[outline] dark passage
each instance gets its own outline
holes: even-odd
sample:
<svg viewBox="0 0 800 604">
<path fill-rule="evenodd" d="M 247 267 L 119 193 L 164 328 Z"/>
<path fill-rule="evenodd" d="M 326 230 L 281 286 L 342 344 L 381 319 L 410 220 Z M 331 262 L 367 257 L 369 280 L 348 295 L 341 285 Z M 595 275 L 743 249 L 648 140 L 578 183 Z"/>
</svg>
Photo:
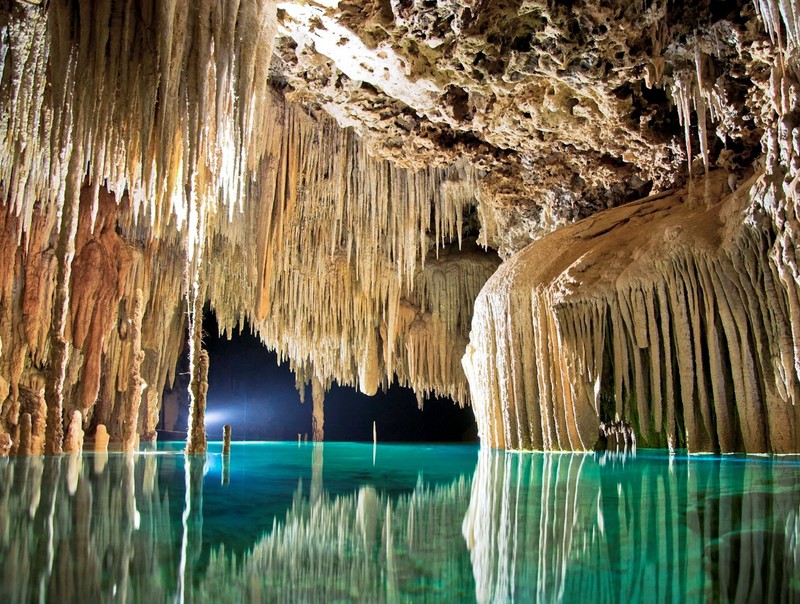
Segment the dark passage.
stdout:
<svg viewBox="0 0 800 604">
<path fill-rule="evenodd" d="M 311 439 L 312 389 L 307 385 L 305 404 L 301 404 L 294 377 L 287 362 L 278 366 L 276 353 L 266 350 L 257 338 L 250 334 L 249 326 L 229 339 L 217 337 L 218 327 L 213 313 L 207 312 L 205 320 L 205 345 L 210 357 L 208 404 L 206 414 L 206 428 L 210 440 L 221 440 L 223 424 L 231 423 L 233 440 L 297 440 L 298 434 Z M 471 408 L 461 409 L 449 399 L 432 397 L 425 400 L 423 412 L 418 409 L 415 394 L 409 389 L 394 385 L 386 392 L 369 397 L 350 387 L 334 385 L 325 397 L 325 441 L 372 441 L 372 424 L 376 421 L 378 442 L 477 442 L 477 428 Z M 159 427 L 159 439 L 185 439 L 188 414 L 188 398 L 185 394 L 188 384 L 187 367 L 182 367 L 174 389 L 165 393 L 165 402 Z"/>
</svg>

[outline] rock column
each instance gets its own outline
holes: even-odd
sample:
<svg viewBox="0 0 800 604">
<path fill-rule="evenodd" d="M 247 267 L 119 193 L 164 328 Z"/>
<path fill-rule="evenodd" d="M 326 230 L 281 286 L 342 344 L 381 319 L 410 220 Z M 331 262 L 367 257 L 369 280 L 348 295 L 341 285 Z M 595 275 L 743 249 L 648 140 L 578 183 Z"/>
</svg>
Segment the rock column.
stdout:
<svg viewBox="0 0 800 604">
<path fill-rule="evenodd" d="M 144 384 L 141 374 L 141 366 L 144 359 L 144 353 L 141 348 L 141 332 L 143 312 L 143 294 L 141 289 L 137 289 L 135 293 L 132 323 L 132 360 L 128 386 L 125 394 L 123 412 L 123 423 L 122 446 L 123 452 L 130 452 L 135 449 L 139 411 Z"/>
</svg>

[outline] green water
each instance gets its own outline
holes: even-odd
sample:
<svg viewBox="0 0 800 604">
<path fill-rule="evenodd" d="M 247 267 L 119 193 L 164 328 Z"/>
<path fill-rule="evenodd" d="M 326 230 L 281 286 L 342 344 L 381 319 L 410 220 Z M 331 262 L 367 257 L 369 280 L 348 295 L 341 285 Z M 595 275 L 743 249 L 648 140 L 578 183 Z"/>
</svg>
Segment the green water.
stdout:
<svg viewBox="0 0 800 604">
<path fill-rule="evenodd" d="M 163 445 L 154 453 L 69 456 L 57 458 L 0 459 L 0 602 L 474 602 L 718 602 L 800 602 L 800 462 L 797 458 L 670 456 L 643 450 L 635 456 L 564 454 L 519 454 L 484 451 L 472 446 L 412 446 L 333 443 L 322 445 L 287 443 L 234 444 L 229 463 L 220 456 L 220 444 L 211 444 L 208 457 L 187 459 L 174 445 Z"/>
</svg>

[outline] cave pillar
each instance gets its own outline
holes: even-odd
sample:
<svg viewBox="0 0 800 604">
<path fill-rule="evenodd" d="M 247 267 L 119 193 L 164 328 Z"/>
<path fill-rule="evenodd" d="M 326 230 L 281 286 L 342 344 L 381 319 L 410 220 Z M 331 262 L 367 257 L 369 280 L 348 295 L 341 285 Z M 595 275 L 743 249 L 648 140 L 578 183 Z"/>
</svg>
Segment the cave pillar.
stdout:
<svg viewBox="0 0 800 604">
<path fill-rule="evenodd" d="M 145 356 L 141 347 L 143 307 L 143 293 L 141 289 L 137 289 L 134 296 L 133 314 L 131 324 L 132 362 L 130 368 L 130 372 L 127 389 L 124 396 L 123 410 L 122 451 L 127 452 L 133 452 L 136 442 L 138 419 L 143 389 L 145 385 L 141 375 L 141 366 Z"/>
<path fill-rule="evenodd" d="M 47 406 L 47 417 L 45 439 L 45 454 L 57 454 L 62 452 L 64 432 L 63 420 L 64 386 L 69 355 L 69 345 L 65 338 L 66 326 L 70 302 L 70 281 L 78 222 L 83 159 L 80 152 L 76 151 L 71 153 L 66 184 L 61 212 L 61 219 L 55 251 L 56 263 L 56 284 L 53 304 L 50 337 L 50 351 L 47 376 L 45 384 L 45 399 Z"/>
<path fill-rule="evenodd" d="M 203 313 L 201 296 L 196 291 L 194 295 L 190 320 L 190 371 L 191 375 L 190 390 L 189 430 L 187 440 L 186 452 L 190 454 L 204 454 L 207 449 L 207 437 L 205 429 L 205 412 L 207 399 L 208 385 L 209 357 L 207 351 L 202 349 L 202 319 Z"/>
</svg>

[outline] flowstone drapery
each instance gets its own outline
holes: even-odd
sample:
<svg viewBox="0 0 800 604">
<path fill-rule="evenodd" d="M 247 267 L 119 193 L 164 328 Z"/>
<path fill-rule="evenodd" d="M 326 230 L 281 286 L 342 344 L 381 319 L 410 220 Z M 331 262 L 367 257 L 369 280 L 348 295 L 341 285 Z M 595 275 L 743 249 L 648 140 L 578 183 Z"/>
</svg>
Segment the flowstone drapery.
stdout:
<svg viewBox="0 0 800 604">
<path fill-rule="evenodd" d="M 797 450 L 800 434 L 800 395 L 797 364 L 800 343 L 791 330 L 800 318 L 790 303 L 800 292 L 797 282 L 782 280 L 771 259 L 778 237 L 761 210 L 768 189 L 765 177 L 753 178 L 731 195 L 724 174 L 716 173 L 688 190 L 628 204 L 564 228 L 529 246 L 502 266 L 477 298 L 470 345 L 463 360 L 472 389 L 472 398 L 482 440 L 496 447 L 515 449 L 590 450 L 597 440 L 599 423 L 623 418 L 631 422 L 641 445 L 657 447 L 680 446 L 693 451 L 791 452 Z"/>
</svg>

